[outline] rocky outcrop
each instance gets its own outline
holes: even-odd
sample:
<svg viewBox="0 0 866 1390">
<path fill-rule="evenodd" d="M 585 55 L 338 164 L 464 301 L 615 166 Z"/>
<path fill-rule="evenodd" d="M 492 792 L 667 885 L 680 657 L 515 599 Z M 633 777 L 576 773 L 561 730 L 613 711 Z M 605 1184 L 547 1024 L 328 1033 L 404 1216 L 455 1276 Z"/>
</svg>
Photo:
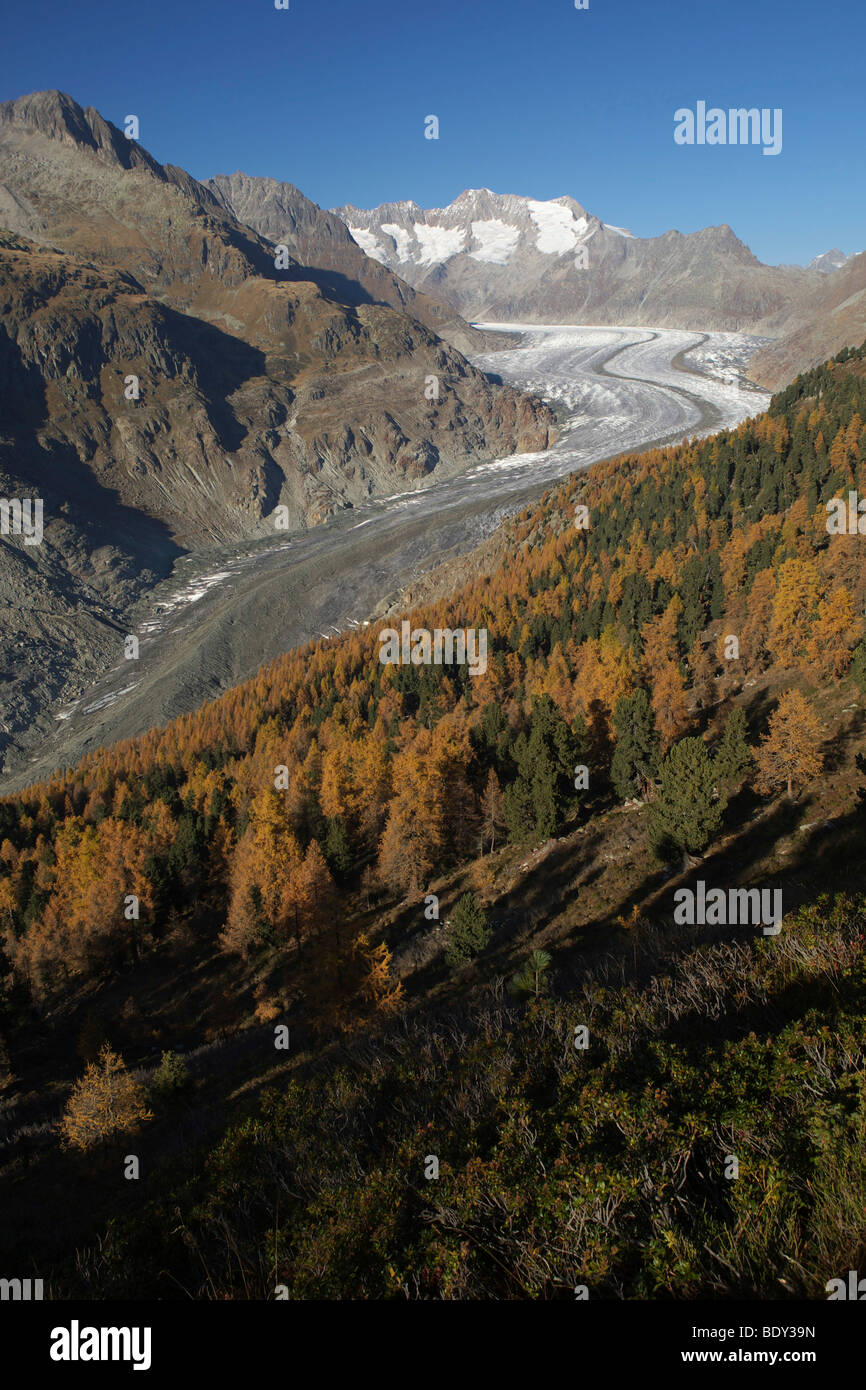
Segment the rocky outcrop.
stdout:
<svg viewBox="0 0 866 1390">
<path fill-rule="evenodd" d="M 303 273 L 350 303 L 381 303 L 408 314 L 464 353 L 490 350 L 490 342 L 449 307 L 431 295 L 418 292 L 379 261 L 365 254 L 340 218 L 320 208 L 290 183 L 238 173 L 229 176 L 219 175 L 207 181 L 207 186 L 239 221 L 252 228 L 273 245 L 285 245 Z"/>
</svg>

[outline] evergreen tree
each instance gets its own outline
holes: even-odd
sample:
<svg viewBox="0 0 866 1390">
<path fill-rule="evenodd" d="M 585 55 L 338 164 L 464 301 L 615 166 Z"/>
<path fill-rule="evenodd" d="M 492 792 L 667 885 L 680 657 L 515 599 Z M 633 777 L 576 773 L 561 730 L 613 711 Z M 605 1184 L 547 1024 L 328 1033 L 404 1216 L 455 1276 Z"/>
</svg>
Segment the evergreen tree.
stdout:
<svg viewBox="0 0 866 1390">
<path fill-rule="evenodd" d="M 859 642 L 854 651 L 850 671 L 861 692 L 866 693 L 866 637 Z"/>
<path fill-rule="evenodd" d="M 687 737 L 676 743 L 662 763 L 660 793 L 650 807 L 649 841 L 651 849 L 661 859 L 673 859 L 678 854 L 700 854 L 716 836 L 721 828 L 727 797 L 716 792 L 716 770 L 703 741 L 696 737 Z"/>
<path fill-rule="evenodd" d="M 534 703 L 529 734 L 518 736 L 513 750 L 517 765 L 517 778 L 507 789 L 504 798 L 504 815 L 511 839 L 516 842 L 532 839 L 542 842 L 558 832 L 574 805 L 574 767 L 586 759 L 587 742 L 583 726 L 579 723 L 572 728 L 563 720 L 550 697 L 546 695 Z"/>
<path fill-rule="evenodd" d="M 537 997 L 546 988 L 546 973 L 552 961 L 550 953 L 542 949 L 536 949 L 530 955 L 519 971 L 515 973 L 509 984 L 509 992 L 515 995 L 532 995 Z"/>
<path fill-rule="evenodd" d="M 659 761 L 659 739 L 649 698 L 645 689 L 639 688 L 633 695 L 620 697 L 614 711 L 614 725 L 616 740 L 611 766 L 611 779 L 617 796 L 624 800 L 637 796 L 644 796 L 657 774 Z"/>
<path fill-rule="evenodd" d="M 345 824 L 341 817 L 335 816 L 327 820 L 327 830 L 325 838 L 324 853 L 328 866 L 332 873 L 339 875 L 345 874 L 351 866 L 352 856 Z"/>
<path fill-rule="evenodd" d="M 729 717 L 715 756 L 715 763 L 720 780 L 726 784 L 736 783 L 745 773 L 752 764 L 752 753 L 747 741 L 748 724 L 744 710 L 739 706 L 735 706 Z"/>
<path fill-rule="evenodd" d="M 451 968 L 456 968 L 480 954 L 488 944 L 492 933 L 484 910 L 479 900 L 473 892 L 467 892 L 460 898 L 449 921 L 449 934 L 445 952 L 446 961 Z"/>
</svg>

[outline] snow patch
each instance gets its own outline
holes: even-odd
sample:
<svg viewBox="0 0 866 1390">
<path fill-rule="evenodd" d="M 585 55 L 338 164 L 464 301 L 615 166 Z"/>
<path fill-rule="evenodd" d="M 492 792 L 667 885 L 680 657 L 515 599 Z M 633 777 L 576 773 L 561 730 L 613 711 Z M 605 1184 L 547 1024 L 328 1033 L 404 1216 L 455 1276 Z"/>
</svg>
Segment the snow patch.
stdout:
<svg viewBox="0 0 866 1390">
<path fill-rule="evenodd" d="M 443 262 L 462 251 L 466 238 L 466 230 L 460 227 L 453 228 L 432 224 L 420 224 L 414 224 L 414 231 L 421 248 L 417 263 L 421 265 L 430 265 Z"/>
<path fill-rule="evenodd" d="M 572 251 L 580 238 L 584 236 L 589 226 L 586 217 L 576 218 L 569 208 L 556 203 L 527 200 L 527 205 L 531 218 L 538 228 L 536 247 L 541 253 L 561 255 Z"/>
<path fill-rule="evenodd" d="M 373 232 L 363 228 L 350 227 L 348 229 L 351 236 L 366 254 L 380 262 L 386 263 L 387 253 Z"/>
<path fill-rule="evenodd" d="M 502 265 L 508 264 L 512 254 L 518 244 L 520 233 L 518 228 L 499 219 L 477 220 L 471 223 L 472 236 L 479 247 L 469 253 L 470 257 L 480 262 Z"/>
<path fill-rule="evenodd" d="M 398 224 L 382 223 L 381 230 L 395 241 L 397 256 L 400 261 L 408 261 L 413 259 L 410 249 L 413 238 L 411 233 Z"/>
</svg>

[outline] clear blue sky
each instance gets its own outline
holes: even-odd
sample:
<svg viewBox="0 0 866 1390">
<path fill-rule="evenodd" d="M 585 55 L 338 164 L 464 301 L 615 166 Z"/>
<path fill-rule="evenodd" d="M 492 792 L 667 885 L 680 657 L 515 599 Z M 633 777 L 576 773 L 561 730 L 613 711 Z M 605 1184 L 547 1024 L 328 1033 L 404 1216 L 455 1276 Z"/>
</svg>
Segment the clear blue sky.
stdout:
<svg viewBox="0 0 866 1390">
<path fill-rule="evenodd" d="M 198 177 L 237 170 L 287 179 L 324 207 L 349 202 L 363 207 L 408 197 L 426 207 L 446 204 L 468 186 L 549 198 L 568 192 L 601 218 L 645 236 L 726 222 L 766 262 L 801 262 L 835 244 L 847 252 L 866 250 L 866 80 L 866 4 L 861 0 L 591 0 L 588 11 L 575 11 L 572 0 L 291 0 L 289 11 L 276 11 L 272 0 L 70 0 L 27 0 L 5 6 L 0 57 L 0 99 L 56 86 L 120 125 L 129 112 L 140 116 L 142 143 L 161 161 L 179 164 Z M 783 151 L 774 158 L 756 147 L 678 147 L 673 140 L 673 110 L 700 100 L 711 105 L 783 108 Z M 422 138 L 427 114 L 441 119 L 439 142 Z"/>
</svg>

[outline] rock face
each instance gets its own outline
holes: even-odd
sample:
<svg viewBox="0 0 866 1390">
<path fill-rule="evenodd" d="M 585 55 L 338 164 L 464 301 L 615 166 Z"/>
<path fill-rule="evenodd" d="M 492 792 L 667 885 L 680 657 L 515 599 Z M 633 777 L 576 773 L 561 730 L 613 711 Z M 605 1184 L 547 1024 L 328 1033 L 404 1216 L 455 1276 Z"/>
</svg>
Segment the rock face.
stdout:
<svg viewBox="0 0 866 1390">
<path fill-rule="evenodd" d="M 362 256 L 332 218 L 334 240 L 349 243 L 317 268 L 290 257 L 287 269 L 276 269 L 274 245 L 235 217 L 224 195 L 171 166 L 163 166 L 94 111 L 55 91 L 0 104 L 0 498 L 43 499 L 44 543 L 29 547 L 21 534 L 0 534 L 0 746 L 53 699 L 71 692 L 117 653 L 129 605 L 169 570 L 180 552 L 273 533 L 276 507 L 287 508 L 289 525 L 302 526 L 379 493 L 390 494 L 487 458 L 547 447 L 556 425 L 548 407 L 475 371 L 429 324 L 450 315 Z M 297 250 L 309 262 L 324 235 L 299 203 Z"/>
<path fill-rule="evenodd" d="M 445 209 L 423 209 L 411 202 L 387 204 L 368 212 L 348 205 L 335 210 L 363 249 L 419 289 L 434 294 L 471 320 L 625 324 L 778 333 L 802 296 L 818 283 L 819 273 L 795 267 L 765 267 L 726 225 L 684 235 L 672 230 L 656 238 L 640 239 L 624 228 L 608 226 L 570 197 L 541 201 L 469 189 Z"/>
<path fill-rule="evenodd" d="M 490 347 L 484 335 L 473 329 L 452 309 L 430 295 L 416 292 L 407 282 L 391 272 L 381 261 L 365 254 L 340 218 L 320 208 L 291 184 L 268 178 L 249 176 L 239 172 L 230 176 L 219 175 L 205 182 L 230 213 L 274 245 L 285 245 L 300 267 L 325 289 L 352 303 L 377 302 L 407 313 L 463 352 L 480 352 Z"/>
<path fill-rule="evenodd" d="M 829 251 L 814 257 L 805 268 L 818 270 L 826 274 L 830 274 L 844 266 L 851 258 L 837 248 L 833 248 Z"/>
<path fill-rule="evenodd" d="M 802 303 L 783 336 L 755 356 L 750 365 L 750 377 L 769 389 L 776 390 L 788 384 L 798 373 L 820 364 L 847 346 L 859 346 L 866 338 L 866 252 L 847 259 L 845 264 L 830 275 L 824 275 L 819 285 Z"/>
</svg>

